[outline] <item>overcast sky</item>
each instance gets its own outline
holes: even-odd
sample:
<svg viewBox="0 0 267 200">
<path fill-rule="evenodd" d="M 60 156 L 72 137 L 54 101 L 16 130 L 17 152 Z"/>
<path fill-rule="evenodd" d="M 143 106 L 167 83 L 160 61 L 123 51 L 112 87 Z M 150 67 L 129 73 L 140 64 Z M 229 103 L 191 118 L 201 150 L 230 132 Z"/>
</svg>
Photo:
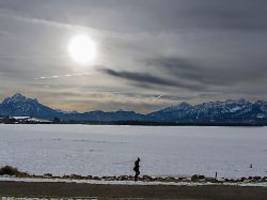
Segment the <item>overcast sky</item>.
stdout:
<svg viewBox="0 0 267 200">
<path fill-rule="evenodd" d="M 121 109 L 146 112 L 182 102 L 197 103 L 205 101 L 244 98 L 253 100 L 258 99 L 267 100 L 267 0 L 261 0 L 44 0 L 0 0 L 0 98 L 19 92 L 29 96 L 38 98 L 42 103 L 59 109 L 84 111 L 100 109 L 107 111 Z M 93 65 L 81 66 L 72 60 L 67 50 L 70 39 L 79 34 L 88 34 L 97 44 L 97 58 Z"/>
</svg>

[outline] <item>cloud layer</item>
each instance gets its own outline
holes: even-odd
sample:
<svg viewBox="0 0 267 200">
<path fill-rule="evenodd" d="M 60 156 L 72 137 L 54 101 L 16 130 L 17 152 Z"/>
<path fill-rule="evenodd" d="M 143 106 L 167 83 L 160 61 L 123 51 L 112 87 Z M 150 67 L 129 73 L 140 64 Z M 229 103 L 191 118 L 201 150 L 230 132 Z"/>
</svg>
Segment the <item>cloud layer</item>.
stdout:
<svg viewBox="0 0 267 200">
<path fill-rule="evenodd" d="M 267 99 L 266 85 L 267 81 L 267 58 L 265 54 L 267 47 L 267 2 L 263 0 L 204 0 L 200 1 L 190 0 L 138 0 L 134 1 L 126 0 L 111 0 L 107 1 L 87 0 L 45 0 L 24 0 L 22 5 L 21 0 L 0 0 L 0 79 L 1 97 L 17 92 L 21 92 L 39 98 L 47 104 L 64 109 L 75 109 L 82 110 L 97 109 L 114 110 L 122 108 L 146 112 L 183 101 L 189 101 L 193 103 L 210 100 L 232 98 Z M 70 58 L 67 52 L 66 47 L 71 37 L 78 33 L 85 33 L 91 35 L 97 43 L 99 48 L 99 57 L 94 66 L 82 67 L 76 65 Z"/>
</svg>

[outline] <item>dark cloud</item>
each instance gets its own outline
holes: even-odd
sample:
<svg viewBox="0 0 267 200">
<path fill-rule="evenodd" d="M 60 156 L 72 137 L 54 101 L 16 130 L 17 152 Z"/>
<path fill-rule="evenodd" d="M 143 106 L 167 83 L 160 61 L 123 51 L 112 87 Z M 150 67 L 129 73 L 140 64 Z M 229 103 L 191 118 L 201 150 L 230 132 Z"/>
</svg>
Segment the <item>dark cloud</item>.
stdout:
<svg viewBox="0 0 267 200">
<path fill-rule="evenodd" d="M 222 79 L 218 69 L 209 68 L 198 63 L 198 64 L 194 63 L 194 61 L 190 61 L 190 59 L 175 57 L 159 57 L 161 58 L 147 59 L 145 64 L 158 67 L 157 69 L 169 74 L 169 75 L 173 76 L 177 79 L 186 81 L 197 82 L 200 84 L 225 85 L 232 84 L 229 80 L 225 79 L 225 77 Z"/>
<path fill-rule="evenodd" d="M 253 81 L 257 78 L 260 79 L 266 78 L 267 74 L 266 65 L 265 63 L 260 63 L 254 60 L 252 62 L 245 63 L 241 66 L 228 66 L 224 67 L 221 63 L 216 63 L 212 66 L 213 65 L 206 65 L 197 60 L 177 57 L 160 57 L 158 58 L 146 59 L 146 64 L 151 66 L 155 66 L 157 70 L 162 70 L 163 72 L 175 77 L 180 80 L 188 81 L 197 82 L 201 84 L 215 86 L 228 86 L 242 82 L 246 82 Z M 223 67 L 217 67 L 221 65 Z"/>
<path fill-rule="evenodd" d="M 190 79 L 197 81 L 206 82 L 205 77 L 203 77 L 203 73 L 200 72 L 204 70 L 202 66 L 194 64 L 191 60 L 191 63 L 189 59 L 176 57 L 157 57 L 159 58 L 146 59 L 146 64 L 151 66 L 155 66 L 161 68 L 158 70 L 161 70 L 177 77 L 177 78 Z"/>
<path fill-rule="evenodd" d="M 120 78 L 125 79 L 131 81 L 137 82 L 139 84 L 144 83 L 142 84 L 155 85 L 165 86 L 182 88 L 190 90 L 195 90 L 204 89 L 204 87 L 202 85 L 188 84 L 181 82 L 180 82 L 177 80 L 165 79 L 161 77 L 159 77 L 146 73 L 131 72 L 125 71 L 117 71 L 110 69 L 102 69 L 101 71 L 109 75 Z"/>
</svg>

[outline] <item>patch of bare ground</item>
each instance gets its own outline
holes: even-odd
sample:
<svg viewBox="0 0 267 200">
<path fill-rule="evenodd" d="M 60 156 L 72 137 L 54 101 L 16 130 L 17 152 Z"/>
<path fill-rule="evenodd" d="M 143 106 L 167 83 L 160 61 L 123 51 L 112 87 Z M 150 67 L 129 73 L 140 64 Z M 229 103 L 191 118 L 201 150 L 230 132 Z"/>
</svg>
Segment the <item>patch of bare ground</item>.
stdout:
<svg viewBox="0 0 267 200">
<path fill-rule="evenodd" d="M 57 183 L 17 182 L 0 182 L 0 196 L 5 197 L 23 197 L 32 198 L 36 197 L 57 198 L 85 198 L 94 197 L 98 200 L 111 199 L 143 199 L 147 200 L 154 199 L 170 199 L 215 200 L 266 200 L 267 196 L 267 189 L 263 187 L 246 187 L 234 186 L 214 185 L 192 186 L 157 185 L 109 185 L 101 184 L 63 183 L 57 182 Z"/>
</svg>

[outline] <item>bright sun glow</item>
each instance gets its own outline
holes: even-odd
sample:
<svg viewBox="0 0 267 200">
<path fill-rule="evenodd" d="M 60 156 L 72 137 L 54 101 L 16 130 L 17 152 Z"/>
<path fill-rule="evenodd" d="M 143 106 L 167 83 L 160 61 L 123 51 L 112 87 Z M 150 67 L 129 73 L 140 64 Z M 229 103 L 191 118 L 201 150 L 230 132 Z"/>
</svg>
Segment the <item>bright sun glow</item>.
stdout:
<svg viewBox="0 0 267 200">
<path fill-rule="evenodd" d="M 69 53 L 73 60 L 79 64 L 84 65 L 89 64 L 93 64 L 96 58 L 97 54 L 96 44 L 89 36 L 85 35 L 76 35 L 71 39 L 69 43 L 68 48 Z"/>
</svg>

